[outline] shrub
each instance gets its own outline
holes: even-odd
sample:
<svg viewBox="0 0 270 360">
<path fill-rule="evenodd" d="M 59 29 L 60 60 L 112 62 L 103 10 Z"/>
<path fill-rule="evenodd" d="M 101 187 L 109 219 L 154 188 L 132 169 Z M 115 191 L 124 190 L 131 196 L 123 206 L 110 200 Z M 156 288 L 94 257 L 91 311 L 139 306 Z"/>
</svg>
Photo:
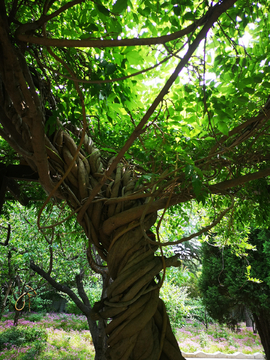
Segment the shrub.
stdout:
<svg viewBox="0 0 270 360">
<path fill-rule="evenodd" d="M 206 310 L 205 306 L 204 306 L 201 298 L 194 298 L 190 299 L 187 299 L 186 304 L 190 309 L 190 315 L 191 319 L 192 319 L 199 322 L 200 323 L 202 323 L 207 326 L 209 323 L 213 323 L 214 322 L 212 318 L 211 318 Z"/>
<path fill-rule="evenodd" d="M 39 312 L 50 311 L 51 309 L 52 304 L 52 300 L 50 299 L 42 298 L 41 296 L 37 296 L 32 299 L 31 300 L 31 311 Z"/>
<path fill-rule="evenodd" d="M 28 320 L 33 322 L 37 322 L 41 321 L 44 315 L 43 313 L 32 313 L 28 316 Z"/>
<path fill-rule="evenodd" d="M 208 344 L 208 338 L 207 334 L 203 331 L 201 331 L 199 337 L 199 342 L 202 348 L 206 347 Z"/>
<path fill-rule="evenodd" d="M 42 329 L 34 327 L 32 328 L 27 328 L 19 326 L 17 327 L 13 327 L 6 330 L 0 334 L 0 351 L 5 348 L 9 348 L 13 346 L 17 347 L 26 345 L 31 344 L 33 347 L 33 343 L 35 344 L 35 348 L 39 351 L 43 348 L 47 340 L 48 336 L 46 331 Z"/>
<path fill-rule="evenodd" d="M 84 314 L 82 312 L 73 301 L 69 301 L 66 305 L 66 312 L 70 314 L 80 315 Z"/>
<path fill-rule="evenodd" d="M 166 281 L 161 289 L 161 296 L 166 306 L 167 312 L 169 316 L 173 332 L 178 328 L 182 327 L 186 323 L 185 318 L 189 315 L 190 307 L 186 305 L 185 301 L 187 297 L 187 292 L 186 288 L 180 288 Z"/>
</svg>

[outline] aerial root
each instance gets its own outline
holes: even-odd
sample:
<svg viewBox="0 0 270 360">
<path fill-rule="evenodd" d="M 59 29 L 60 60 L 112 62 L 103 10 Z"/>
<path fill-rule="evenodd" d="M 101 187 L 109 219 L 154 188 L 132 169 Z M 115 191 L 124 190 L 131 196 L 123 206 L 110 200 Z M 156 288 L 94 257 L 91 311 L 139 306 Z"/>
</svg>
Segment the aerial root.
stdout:
<svg viewBox="0 0 270 360">
<path fill-rule="evenodd" d="M 139 332 L 135 334 L 130 337 L 121 340 L 113 346 L 109 346 L 107 354 L 108 354 L 108 359 L 115 360 L 122 360 L 126 359 L 139 360 L 157 360 L 159 355 L 159 332 L 157 327 L 152 317 Z"/>
<path fill-rule="evenodd" d="M 107 290 L 107 297 L 103 302 L 104 309 L 100 309 L 100 315 L 103 319 L 107 315 L 111 320 L 105 329 L 108 336 L 108 359 L 115 360 L 183 360 L 178 344 L 172 332 L 164 303 L 159 298 L 159 274 L 164 266 L 179 266 L 178 257 L 164 258 L 165 264 L 159 256 L 155 256 L 156 245 L 149 244 L 145 238 L 140 227 L 130 228 L 126 227 L 119 230 L 110 246 L 107 259 L 110 273 L 114 281 L 110 285 Z M 144 225 L 145 231 L 149 229 L 155 219 L 149 217 Z"/>
<path fill-rule="evenodd" d="M 130 230 L 125 233 L 118 239 L 110 250 L 107 258 L 108 266 L 110 270 L 110 274 L 113 280 L 117 277 L 120 271 L 129 260 L 133 254 L 137 251 L 141 251 L 143 253 L 149 249 L 149 245 L 146 242 L 142 234 L 140 227 L 137 227 Z M 153 216 L 149 217 L 147 229 L 148 228 L 153 225 L 156 219 L 156 215 L 154 213 Z"/>
<path fill-rule="evenodd" d="M 158 284 L 157 284 L 153 281 L 154 277 L 158 275 L 162 268 L 162 263 L 161 259 L 157 258 L 154 258 L 155 264 L 155 265 L 148 273 L 143 276 L 137 281 L 134 284 L 127 293 L 123 296 L 122 301 L 128 301 L 135 297 L 144 286 L 148 284 L 151 286 L 150 284 L 153 282 L 152 286 L 158 286 Z"/>
<path fill-rule="evenodd" d="M 120 314 L 124 311 L 128 309 L 128 307 L 127 306 L 123 306 L 121 307 L 105 307 L 105 309 L 101 312 L 98 314 L 104 319 L 111 318 L 115 317 Z"/>
</svg>

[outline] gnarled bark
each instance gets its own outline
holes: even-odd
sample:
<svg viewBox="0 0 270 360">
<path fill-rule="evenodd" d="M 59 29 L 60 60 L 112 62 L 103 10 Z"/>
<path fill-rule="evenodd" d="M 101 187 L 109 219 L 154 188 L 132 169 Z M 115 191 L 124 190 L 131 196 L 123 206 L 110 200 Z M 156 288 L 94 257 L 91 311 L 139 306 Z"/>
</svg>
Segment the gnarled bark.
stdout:
<svg viewBox="0 0 270 360">
<path fill-rule="evenodd" d="M 166 259 L 155 255 L 158 245 L 148 241 L 149 228 L 156 222 L 156 212 L 147 216 L 142 227 L 139 221 L 129 223 L 117 229 L 109 236 L 104 234 L 103 225 L 109 218 L 126 210 L 131 209 L 145 202 L 145 198 L 123 202 L 107 202 L 97 201 L 92 203 L 83 216 L 81 224 L 89 238 L 89 246 L 88 253 L 90 266 L 101 271 L 100 265 L 95 263 L 90 249 L 93 242 L 101 257 L 107 261 L 109 275 L 113 281 L 107 289 L 107 297 L 96 306 L 99 318 L 110 321 L 106 328 L 106 333 L 108 337 L 108 345 L 107 358 L 113 360 L 135 359 L 140 360 L 163 359 L 174 360 L 183 359 L 176 340 L 171 330 L 165 307 L 159 296 L 160 279 L 159 274 L 164 266 L 180 266 L 177 257 Z M 101 158 L 99 151 L 95 148 L 90 138 L 86 137 L 84 143 L 84 148 L 67 178 L 66 186 L 69 204 L 75 208 L 88 196 L 92 188 L 98 180 L 100 173 L 106 165 L 105 160 Z M 133 193 L 136 187 L 138 195 L 140 190 L 136 185 L 136 180 L 129 169 L 120 163 L 111 177 L 102 188 L 102 193 L 106 192 L 106 198 L 119 199 Z M 62 131 L 55 135 L 55 148 L 64 162 L 53 163 L 58 172 L 63 174 L 75 151 L 76 146 L 71 138 Z M 90 155 L 87 159 L 86 153 Z"/>
<path fill-rule="evenodd" d="M 113 280 L 107 291 L 107 298 L 102 302 L 99 316 L 106 319 L 112 319 L 105 330 L 108 336 L 108 346 L 107 357 L 111 360 L 122 360 L 126 359 L 135 360 L 153 360 L 160 359 L 177 360 L 183 359 L 176 340 L 172 332 L 164 304 L 159 297 L 160 278 L 159 274 L 164 265 L 161 258 L 155 255 L 158 246 L 150 244 L 139 226 L 130 230 L 127 226 L 124 234 L 118 237 L 116 233 L 116 241 L 112 240 L 112 245 L 108 254 L 108 268 Z M 146 232 L 154 222 L 156 217 L 153 213 L 144 224 Z M 176 256 L 172 259 L 164 259 L 166 266 L 179 266 Z"/>
</svg>

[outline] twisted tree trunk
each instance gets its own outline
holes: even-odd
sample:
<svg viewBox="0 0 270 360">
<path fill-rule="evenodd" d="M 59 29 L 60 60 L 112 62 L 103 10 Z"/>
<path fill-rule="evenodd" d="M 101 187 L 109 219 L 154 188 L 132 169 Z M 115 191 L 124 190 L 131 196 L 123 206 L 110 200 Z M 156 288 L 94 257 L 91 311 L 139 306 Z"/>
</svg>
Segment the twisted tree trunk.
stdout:
<svg viewBox="0 0 270 360">
<path fill-rule="evenodd" d="M 163 267 L 162 258 L 153 255 L 157 247 L 149 244 L 143 234 L 141 228 L 137 228 L 129 230 L 127 226 L 127 232 L 116 240 L 111 248 L 108 257 L 108 267 L 111 275 L 114 281 L 109 287 L 107 292 L 108 298 L 104 303 L 105 307 L 100 313 L 101 317 L 113 319 L 106 328 L 108 336 L 108 359 L 117 360 L 132 359 L 149 360 L 164 359 L 177 360 L 183 359 L 177 343 L 171 329 L 169 321 L 163 301 L 159 297 L 159 285 L 160 281 L 159 274 Z M 178 266 L 177 259 L 165 259 L 166 266 L 174 265 Z M 155 220 L 155 216 L 151 216 L 146 226 L 146 230 L 152 224 L 151 220 Z"/>
<path fill-rule="evenodd" d="M 106 329 L 108 340 L 107 358 L 113 360 L 135 359 L 142 360 L 160 359 L 177 360 L 183 359 L 176 340 L 172 332 L 164 304 L 159 298 L 160 279 L 159 274 L 164 267 L 173 266 L 180 266 L 176 256 L 168 259 L 154 256 L 158 246 L 149 230 L 156 220 L 156 213 L 149 214 L 143 222 L 122 220 L 126 225 L 117 227 L 109 234 L 108 228 L 112 225 L 111 219 L 123 212 L 125 216 L 127 211 L 134 209 L 144 203 L 146 198 L 136 185 L 136 178 L 131 174 L 130 165 L 120 163 L 116 170 L 100 191 L 100 200 L 93 201 L 82 217 L 81 223 L 89 239 L 88 257 L 89 263 L 95 270 L 102 272 L 100 265 L 95 263 L 90 245 L 94 244 L 100 255 L 107 262 L 109 274 L 113 281 L 107 289 L 107 296 L 96 307 L 97 317 L 106 320 L 111 320 Z M 91 139 L 86 136 L 84 140 L 84 148 L 68 176 L 65 186 L 67 190 L 66 196 L 71 206 L 75 208 L 89 196 L 105 166 L 107 166 L 106 161 L 101 159 L 100 153 L 94 146 Z M 50 160 L 54 167 L 62 175 L 72 159 L 77 147 L 71 137 L 60 129 L 55 136 L 55 148 L 62 160 L 57 162 Z M 135 200 L 129 200 L 128 195 L 136 194 Z M 125 197 L 129 201 L 123 201 Z"/>
<path fill-rule="evenodd" d="M 47 135 L 45 130 L 46 116 L 45 105 L 52 94 L 37 90 L 33 78 L 23 54 L 18 47 L 14 47 L 8 32 L 8 21 L 3 12 L 0 16 L 0 119 L 1 125 L 0 134 L 28 163 L 31 168 L 39 174 L 40 182 L 45 190 L 49 193 L 62 181 L 54 195 L 58 199 L 65 200 L 72 210 L 79 212 L 77 220 L 83 228 L 88 239 L 88 248 L 87 255 L 90 266 L 96 271 L 113 280 L 97 309 L 97 317 L 111 321 L 107 326 L 108 347 L 107 358 L 113 360 L 122 359 L 139 360 L 146 359 L 179 360 L 183 358 L 171 330 L 164 304 L 159 298 L 159 289 L 160 285 L 159 272 L 167 266 L 179 266 L 176 258 L 167 259 L 154 256 L 158 246 L 146 233 L 155 222 L 157 208 L 148 209 L 148 201 L 155 198 L 149 187 L 138 186 L 138 180 L 142 173 L 134 164 L 121 160 L 116 167 L 112 166 L 110 172 L 106 172 L 115 158 L 103 158 L 90 137 L 74 127 L 65 125 L 65 131 L 60 121 L 55 124 L 55 133 Z M 94 247 L 103 261 L 102 265 L 95 260 Z M 81 138 L 82 146 L 79 152 L 75 138 Z M 163 208 L 168 200 L 161 198 L 163 204 L 158 208 Z M 42 84 L 37 88 L 42 89 Z"/>
</svg>

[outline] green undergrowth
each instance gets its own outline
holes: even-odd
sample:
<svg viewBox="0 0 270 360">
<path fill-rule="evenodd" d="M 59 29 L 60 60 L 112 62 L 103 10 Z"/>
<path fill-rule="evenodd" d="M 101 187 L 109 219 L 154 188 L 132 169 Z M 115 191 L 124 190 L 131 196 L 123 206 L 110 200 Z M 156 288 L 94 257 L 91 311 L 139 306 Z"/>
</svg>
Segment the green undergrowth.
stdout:
<svg viewBox="0 0 270 360">
<path fill-rule="evenodd" d="M 246 328 L 244 324 L 242 324 L 238 331 L 234 332 L 225 327 L 214 324 L 209 325 L 207 330 L 203 324 L 197 322 L 187 323 L 187 324 L 177 331 L 177 335 L 176 336 L 182 351 L 192 353 L 196 351 L 202 351 L 208 353 L 213 353 L 219 351 L 225 354 L 231 354 L 237 352 L 241 352 L 245 354 L 263 353 L 263 348 L 261 344 L 259 335 L 253 333 L 252 328 Z"/>
<path fill-rule="evenodd" d="M 88 329 L 87 321 L 85 317 L 71 314 L 43 314 L 35 313 L 25 314 L 19 320 L 19 325 L 14 328 L 13 323 L 14 313 L 8 313 L 0 322 L 0 360 L 14 359 L 23 360 L 71 360 L 94 360 L 94 349 L 90 333 Z"/>
<path fill-rule="evenodd" d="M 94 349 L 88 327 L 86 318 L 80 315 L 66 314 L 35 314 L 37 313 L 24 314 L 21 318 L 17 327 L 13 326 L 14 313 L 10 313 L 4 316 L 0 322 L 0 360 L 14 359 L 23 360 L 33 360 L 94 360 Z M 182 351 L 187 352 L 203 351 L 209 353 L 213 353 L 219 351 L 228 354 L 238 351 L 247 354 L 252 354 L 258 352 L 263 353 L 263 349 L 261 345 L 259 335 L 253 333 L 251 328 L 246 328 L 243 323 L 238 332 L 233 332 L 227 328 L 216 325 L 209 325 L 207 330 L 201 322 L 194 320 L 192 322 L 187 320 L 186 325 L 176 331 L 176 336 Z"/>
</svg>

